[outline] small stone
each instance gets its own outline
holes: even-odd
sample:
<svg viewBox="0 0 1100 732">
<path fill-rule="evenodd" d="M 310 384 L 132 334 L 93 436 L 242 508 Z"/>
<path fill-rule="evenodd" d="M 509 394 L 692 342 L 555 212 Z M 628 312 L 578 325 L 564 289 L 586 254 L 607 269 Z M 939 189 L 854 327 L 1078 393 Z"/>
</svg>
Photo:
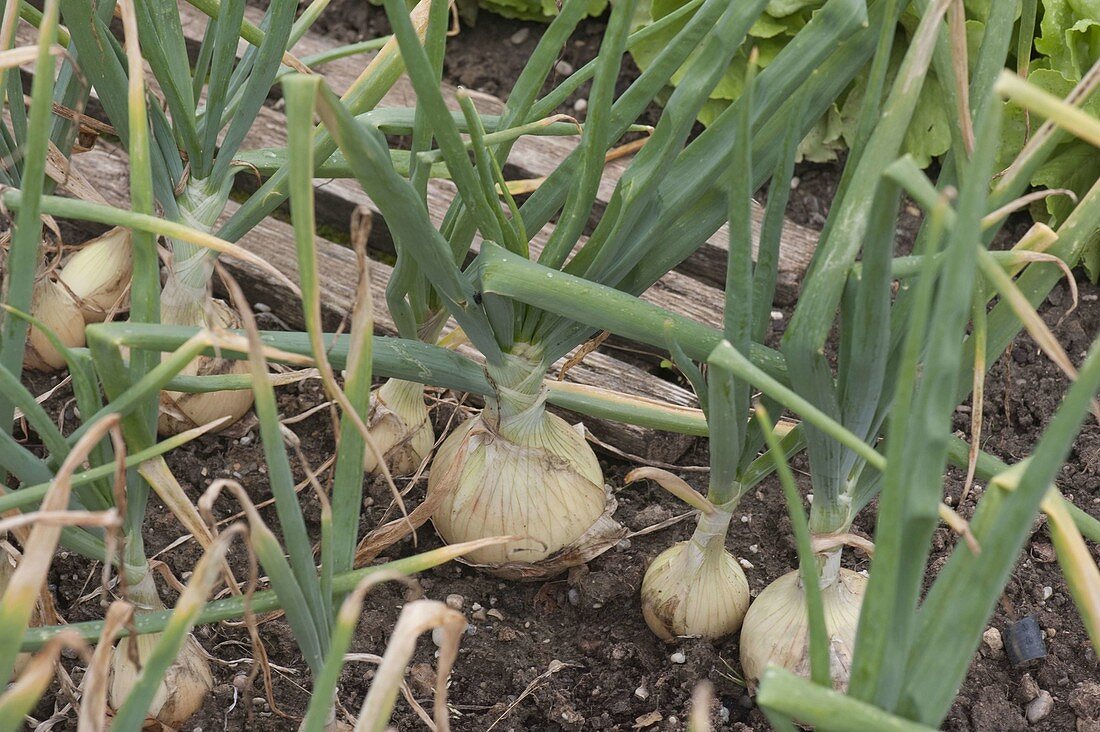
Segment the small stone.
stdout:
<svg viewBox="0 0 1100 732">
<path fill-rule="evenodd" d="M 476 622 L 487 622 L 488 614 L 486 610 L 481 608 L 476 610 L 471 614 L 471 618 Z"/>
<path fill-rule="evenodd" d="M 443 627 L 437 627 L 432 630 L 432 640 L 434 644 L 438 647 L 442 647 L 445 639 L 445 632 Z"/>
<path fill-rule="evenodd" d="M 994 627 L 990 627 L 982 635 L 983 643 L 992 657 L 999 657 L 1003 653 L 1004 647 L 1003 639 L 1000 631 Z"/>
<path fill-rule="evenodd" d="M 491 617 L 499 621 L 503 621 L 504 617 L 503 613 L 499 610 L 494 608 L 486 612 L 487 617 Z"/>
<path fill-rule="evenodd" d="M 483 606 L 479 603 L 478 602 L 474 602 L 471 607 L 471 610 L 475 612 L 482 610 Z"/>
<path fill-rule="evenodd" d="M 575 588 L 569 588 L 567 595 L 567 599 L 569 604 L 575 607 L 580 604 L 580 595 L 579 591 Z"/>
<path fill-rule="evenodd" d="M 526 41 L 530 33 L 530 29 L 526 27 L 523 27 L 510 36 L 509 41 L 514 45 L 521 45 Z"/>
<path fill-rule="evenodd" d="M 677 651 L 670 656 L 670 661 L 675 664 L 682 664 L 686 663 L 686 656 L 682 651 Z"/>
<path fill-rule="evenodd" d="M 576 100 L 573 105 L 573 109 L 575 113 L 582 115 L 587 111 L 588 105 L 588 100 L 582 97 Z"/>
<path fill-rule="evenodd" d="M 616 548 L 620 550 L 627 550 L 631 547 L 631 543 L 630 539 L 624 538 L 616 544 Z"/>
<path fill-rule="evenodd" d="M 457 594 L 449 594 L 445 600 L 446 605 L 451 608 L 457 610 L 461 610 L 464 604 L 464 596 Z"/>
<path fill-rule="evenodd" d="M 568 62 L 564 60 L 559 60 L 554 67 L 557 73 L 563 76 L 570 76 L 574 71 L 574 67 Z"/>
<path fill-rule="evenodd" d="M 1041 690 L 1038 696 L 1029 703 L 1026 710 L 1026 718 L 1030 724 L 1035 724 L 1049 715 L 1053 708 L 1054 704 L 1052 696 L 1046 690 Z"/>
<path fill-rule="evenodd" d="M 739 558 L 738 561 L 741 566 L 745 569 L 753 569 L 754 565 L 747 560 L 743 558 Z"/>
<path fill-rule="evenodd" d="M 798 188 L 801 182 L 799 176 L 792 176 L 790 183 L 790 187 L 792 191 Z"/>
<path fill-rule="evenodd" d="M 742 515 L 739 520 L 743 523 L 748 523 L 750 519 L 748 515 Z"/>
<path fill-rule="evenodd" d="M 758 544 L 753 544 L 748 547 L 749 552 L 754 554 L 759 552 L 759 546 Z"/>
<path fill-rule="evenodd" d="M 1021 679 L 1017 694 L 1017 698 L 1021 704 L 1027 704 L 1038 697 L 1041 690 L 1038 684 L 1029 673 L 1025 673 Z"/>
<path fill-rule="evenodd" d="M 243 674 L 239 674 L 233 678 L 233 687 L 238 691 L 243 691 L 248 683 L 248 679 L 247 675 Z"/>
<path fill-rule="evenodd" d="M 1053 588 L 1050 586 L 1044 586 L 1042 590 L 1042 596 L 1044 601 L 1050 599 L 1053 594 Z"/>
<path fill-rule="evenodd" d="M 643 701 L 649 698 L 650 694 L 648 690 L 643 686 L 638 686 L 634 692 L 634 696 Z"/>
<path fill-rule="evenodd" d="M 770 311 L 770 318 L 774 321 L 778 322 L 783 320 L 784 315 L 782 311 L 776 310 Z"/>
<path fill-rule="evenodd" d="M 265 699 L 261 697 L 254 697 L 252 700 L 253 707 L 258 708 L 262 708 L 266 707 L 267 703 Z"/>
</svg>

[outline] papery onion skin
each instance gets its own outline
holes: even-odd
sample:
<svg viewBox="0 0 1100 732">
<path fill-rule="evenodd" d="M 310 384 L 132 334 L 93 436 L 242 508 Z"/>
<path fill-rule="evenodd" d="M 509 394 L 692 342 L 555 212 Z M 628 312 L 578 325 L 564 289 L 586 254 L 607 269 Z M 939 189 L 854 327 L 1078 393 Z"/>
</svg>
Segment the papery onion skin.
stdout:
<svg viewBox="0 0 1100 732">
<path fill-rule="evenodd" d="M 160 412 L 158 416 L 158 433 L 165 436 L 175 435 L 192 428 L 204 425 L 222 417 L 230 417 L 218 430 L 224 429 L 240 419 L 251 408 L 253 401 L 253 393 L 251 389 L 199 393 L 188 393 L 164 391 L 160 394 Z M 184 375 L 198 375 L 247 374 L 250 370 L 248 361 L 201 356 L 187 365 L 180 373 Z M 219 300 L 213 300 L 213 316 L 218 327 L 230 329 L 239 326 L 239 320 L 230 308 Z"/>
<path fill-rule="evenodd" d="M 85 322 L 79 305 L 63 286 L 47 277 L 43 277 L 35 283 L 32 295 L 31 314 L 38 319 L 57 336 L 67 348 L 79 348 L 85 344 Z M 28 330 L 24 362 L 26 367 L 35 371 L 50 372 L 63 368 L 66 364 L 64 358 L 42 331 L 32 325 Z"/>
<path fill-rule="evenodd" d="M 192 634 L 188 634 L 177 658 L 168 669 L 155 694 L 146 718 L 153 719 L 171 729 L 179 729 L 202 708 L 214 685 L 214 680 L 205 653 Z M 110 705 L 115 709 L 120 708 L 133 688 L 140 672 L 130 658 L 130 642 L 136 643 L 139 659 L 147 658 L 152 652 L 160 638 L 160 634 L 147 634 L 132 638 L 128 636 L 121 639 L 112 656 L 112 676 L 109 692 Z"/>
<path fill-rule="evenodd" d="M 132 276 L 132 250 L 130 230 L 117 227 L 86 243 L 83 247 L 69 258 L 59 273 L 59 278 L 76 298 L 86 323 L 101 323 L 115 306 L 122 311 L 128 308 L 128 298 L 123 297 Z"/>
<path fill-rule="evenodd" d="M 429 481 L 429 492 L 444 491 L 442 502 L 432 515 L 436 530 L 450 544 L 491 536 L 514 535 L 528 537 L 511 543 L 483 548 L 465 555 L 470 563 L 491 565 L 512 562 L 537 562 L 574 543 L 603 515 L 607 501 L 600 464 L 582 435 L 561 418 L 547 412 L 539 405 L 537 414 L 522 424 L 511 424 L 507 436 L 492 428 L 483 414 L 466 421 L 442 443 L 433 461 Z"/>
<path fill-rule="evenodd" d="M 804 677 L 810 676 L 808 615 L 799 571 L 792 571 L 779 578 L 762 591 L 749 608 L 741 632 L 740 649 L 742 668 L 746 680 L 755 685 L 768 664 L 775 664 Z M 861 607 L 868 579 L 856 572 L 841 567 L 834 582 L 821 589 L 826 628 L 829 636 L 830 672 L 834 689 L 847 690 Z"/>
<path fill-rule="evenodd" d="M 741 627 L 750 599 L 748 582 L 736 558 L 724 549 L 719 541 L 712 550 L 702 551 L 690 542 L 677 543 L 657 556 L 647 568 L 641 587 L 642 614 L 649 628 L 659 637 L 667 641 L 686 636 L 717 639 L 735 632 Z"/>
<path fill-rule="evenodd" d="M 369 426 L 371 436 L 380 452 L 384 455 L 391 474 L 397 476 L 406 476 L 414 473 L 430 453 L 435 441 L 435 435 L 424 399 L 422 384 L 395 379 L 390 379 L 371 395 Z M 373 451 L 367 448 L 364 458 L 364 469 L 368 472 L 378 472 L 378 465 Z"/>
<path fill-rule="evenodd" d="M 169 729 L 179 729 L 202 708 L 215 684 L 206 653 L 194 637 L 189 632 L 176 658 L 160 681 L 147 714 L 147 719 L 153 719 Z M 112 709 L 119 709 L 132 691 L 140 673 L 140 667 L 134 663 L 131 654 L 135 651 L 139 663 L 149 657 L 161 638 L 161 633 L 122 637 L 114 650 L 111 659 L 111 678 L 108 698 Z M 158 611 L 166 609 L 157 592 L 152 572 L 148 570 L 130 589 L 128 599 L 143 611 Z"/>
</svg>

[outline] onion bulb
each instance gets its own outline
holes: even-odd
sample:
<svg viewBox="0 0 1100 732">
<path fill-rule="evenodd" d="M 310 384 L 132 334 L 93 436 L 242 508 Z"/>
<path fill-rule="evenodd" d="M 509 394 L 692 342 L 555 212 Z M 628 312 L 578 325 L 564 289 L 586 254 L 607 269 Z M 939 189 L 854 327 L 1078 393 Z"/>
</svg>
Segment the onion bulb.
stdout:
<svg viewBox="0 0 1100 732">
<path fill-rule="evenodd" d="M 158 419 L 158 432 L 162 435 L 173 435 L 224 417 L 230 418 L 220 429 L 227 427 L 244 415 L 252 405 L 253 393 L 251 389 L 199 393 L 186 393 L 163 390 L 160 395 L 160 411 Z M 181 371 L 181 375 L 201 375 L 247 374 L 249 370 L 248 361 L 201 356 L 189 364 Z M 235 313 L 221 300 L 211 300 L 212 326 L 229 329 L 239 327 L 239 321 Z"/>
<path fill-rule="evenodd" d="M 170 729 L 179 729 L 202 707 L 215 683 L 205 653 L 192 634 L 188 634 L 179 653 L 159 683 L 146 717 Z M 160 639 L 160 633 L 123 637 L 114 649 L 111 665 L 112 676 L 109 691 L 110 704 L 115 709 L 119 709 L 135 686 L 145 659 L 150 656 Z M 147 573 L 131 590 L 130 600 L 143 611 L 163 610 L 164 606 L 157 595 L 151 571 Z M 136 655 L 137 665 L 131 654 Z"/>
<path fill-rule="evenodd" d="M 81 249 L 71 256 L 60 271 L 59 278 L 71 294 L 75 295 L 86 323 L 101 323 L 115 306 L 126 310 L 127 305 L 122 299 L 132 277 L 132 252 L 130 230 L 119 227 L 115 227 L 99 237 L 86 243 Z"/>
<path fill-rule="evenodd" d="M 740 637 L 740 649 L 742 668 L 746 679 L 755 685 L 768 664 L 775 664 L 803 677 L 810 676 L 808 613 L 799 571 L 791 571 L 765 588 L 752 604 L 745 618 Z M 834 577 L 821 590 L 826 629 L 829 637 L 830 671 L 834 688 L 842 691 L 847 689 L 861 606 L 867 583 L 865 576 L 847 569 L 839 568 Z M 835 561 L 840 561 L 838 551 Z"/>
<path fill-rule="evenodd" d="M 735 557 L 724 549 L 724 538 L 730 514 L 716 510 L 713 515 L 704 515 L 691 541 L 677 543 L 657 556 L 646 570 L 641 587 L 641 602 L 643 616 L 651 631 L 667 642 L 686 635 L 717 639 L 736 631 L 741 625 L 749 604 L 749 587 L 743 571 Z"/>
<path fill-rule="evenodd" d="M 423 384 L 396 379 L 390 379 L 371 395 L 369 430 L 374 443 L 385 458 L 391 473 L 400 476 L 409 475 L 415 472 L 429 453 L 435 441 L 435 436 L 424 399 Z M 367 472 L 376 472 L 378 467 L 374 452 L 368 448 L 365 453 L 364 467 Z"/>
<path fill-rule="evenodd" d="M 609 517 L 614 505 L 605 489 L 600 464 L 582 434 L 561 418 L 544 410 L 546 394 L 541 385 L 541 371 L 531 371 L 529 365 L 526 379 L 513 379 L 513 388 L 506 388 L 500 374 L 489 374 L 498 391 L 481 414 L 465 422 L 442 443 L 433 461 L 429 479 L 429 496 L 441 496 L 432 520 L 439 534 L 449 543 L 506 535 L 523 537 L 513 542 L 478 549 L 466 555 L 467 560 L 501 576 L 523 579 L 544 578 L 591 558 L 622 538 L 621 528 Z M 511 355 L 509 365 L 515 367 L 519 359 Z"/>
<path fill-rule="evenodd" d="M 31 314 L 51 330 L 67 348 L 80 348 L 85 344 L 84 319 L 78 302 L 64 287 L 48 277 L 42 277 L 35 282 L 32 294 Z M 43 332 L 32 326 L 28 330 L 25 358 L 25 365 L 32 370 L 48 372 L 65 367 L 65 360 Z"/>
</svg>

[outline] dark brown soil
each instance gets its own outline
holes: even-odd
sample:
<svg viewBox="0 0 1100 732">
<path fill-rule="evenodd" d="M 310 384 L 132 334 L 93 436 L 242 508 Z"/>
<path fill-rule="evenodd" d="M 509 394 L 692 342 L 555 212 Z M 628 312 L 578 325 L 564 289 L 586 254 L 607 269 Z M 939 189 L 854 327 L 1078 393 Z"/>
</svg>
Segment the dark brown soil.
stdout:
<svg viewBox="0 0 1100 732">
<path fill-rule="evenodd" d="M 630 538 L 567 578 L 540 584 L 508 584 L 455 563 L 421 574 L 418 580 L 425 596 L 441 600 L 459 594 L 469 622 L 448 692 L 456 732 L 584 730 L 683 730 L 692 689 L 701 678 L 713 681 L 718 696 L 713 717 L 716 730 L 768 730 L 740 679 L 737 638 L 664 644 L 648 631 L 639 612 L 638 590 L 645 566 L 659 551 L 689 535 L 690 519 L 658 532 Z M 1100 717 L 1097 662 L 1055 561 L 1048 532 L 1039 525 L 1030 540 L 990 626 L 999 629 L 1025 615 L 1035 616 L 1047 637 L 1048 657 L 1016 669 L 1002 655 L 983 645 L 944 728 L 995 732 L 1027 728 L 1024 711 L 1035 686 L 1053 695 L 1053 711 L 1034 730 L 1073 730 L 1076 718 Z M 262 625 L 262 636 L 274 668 L 275 699 L 285 718 L 270 710 L 259 685 L 238 694 L 232 682 L 249 669 L 250 652 L 246 630 L 225 625 L 199 628 L 196 635 L 216 660 L 217 685 L 202 713 L 184 729 L 293 730 L 308 703 L 309 676 L 288 626 L 277 618 Z M 1068 383 L 1028 337 L 1020 337 L 987 379 L 984 448 L 1008 460 L 1026 457 L 1060 400 Z M 541 28 L 482 13 L 477 24 L 450 42 L 446 73 L 448 80 L 505 96 Z M 791 529 L 774 481 L 767 481 L 742 502 L 727 545 L 752 565 L 746 569 L 753 595 L 796 564 Z M 216 477 L 240 479 L 256 502 L 271 497 L 255 430 L 242 438 L 207 437 L 171 454 L 168 463 L 194 499 Z M 1056 288 L 1041 312 L 1076 362 L 1100 330 L 1100 289 L 1082 280 L 1080 306 L 1063 319 L 1070 302 L 1066 286 Z M 633 466 L 604 455 L 605 479 L 614 487 L 619 501 L 618 520 L 637 531 L 679 514 L 683 507 L 651 485 L 623 486 L 623 474 Z M 1066 494 L 1091 514 L 1100 516 L 1100 427 L 1090 421 L 1077 439 L 1059 482 Z M 98 582 L 98 569 L 63 553 L 50 573 L 61 613 L 71 621 L 100 617 L 99 601 L 76 601 Z M 381 655 L 407 590 L 390 585 L 371 592 L 352 651 Z M 802 165 L 790 214 L 810 227 L 823 224 L 839 167 Z M 329 32 L 352 41 L 385 31 L 384 13 L 361 0 L 335 0 L 326 15 Z M 322 411 L 292 426 L 314 468 L 331 456 L 334 444 L 328 412 Z M 408 676 L 415 696 L 427 709 L 431 709 L 434 645 L 422 638 Z M 183 531 L 152 499 L 145 536 L 150 557 L 172 543 Z M 341 702 L 356 712 L 372 680 L 373 663 L 349 662 L 341 681 Z M 313 382 L 281 390 L 280 407 L 285 416 L 299 414 L 325 400 L 319 385 Z M 592 56 L 603 26 L 596 20 L 583 24 L 563 59 L 576 67 Z M 388 515 L 389 495 L 384 485 L 369 485 L 360 530 L 365 534 Z M 200 555 L 195 543 L 187 542 L 160 557 L 182 578 Z M 386 552 L 391 559 L 440 544 L 428 525 L 413 543 L 408 539 Z M 942 528 L 937 534 L 930 567 L 933 575 L 955 544 L 955 538 Z M 400 698 L 393 720 L 399 730 L 423 729 L 423 724 Z M 312 535 L 318 535 L 319 506 L 307 489 L 301 497 Z M 704 442 L 682 457 L 684 467 L 708 464 Z M 444 402 L 433 412 L 438 428 L 450 419 L 454 406 Z M 967 432 L 970 418 L 964 407 L 957 412 L 955 428 Z M 685 472 L 684 477 L 702 489 L 705 473 Z M 961 480 L 953 474 L 946 495 L 959 496 Z M 237 508 L 223 497 L 219 514 L 229 517 Z M 866 569 L 862 556 L 848 554 L 849 567 Z M 870 511 L 855 528 L 871 535 Z M 406 498 L 413 505 L 424 496 L 421 484 Z M 968 516 L 980 490 L 959 511 Z M 277 528 L 274 510 L 267 508 L 263 517 Z M 49 380 L 35 379 L 35 389 L 45 391 Z M 524 27 L 528 34 L 517 43 L 510 39 Z M 554 674 L 547 673 L 556 660 L 565 665 Z M 56 411 L 66 399 L 59 395 L 51 404 Z M 808 490 L 808 477 L 801 469 L 799 481 Z M 238 557 L 235 568 L 244 576 L 244 562 Z M 679 651 L 684 663 L 670 660 Z"/>
</svg>

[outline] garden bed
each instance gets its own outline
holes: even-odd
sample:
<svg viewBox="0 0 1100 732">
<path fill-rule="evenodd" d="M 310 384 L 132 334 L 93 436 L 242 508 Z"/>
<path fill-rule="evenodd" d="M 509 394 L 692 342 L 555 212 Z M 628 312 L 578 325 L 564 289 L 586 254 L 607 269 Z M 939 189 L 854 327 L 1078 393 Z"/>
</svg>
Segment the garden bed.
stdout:
<svg viewBox="0 0 1100 732">
<path fill-rule="evenodd" d="M 455 563 L 418 575 L 424 595 L 461 606 L 471 625 L 462 641 L 449 692 L 455 732 L 490 730 L 684 729 L 691 693 L 698 679 L 711 679 L 716 688 L 716 730 L 768 730 L 740 678 L 737 640 L 662 643 L 644 626 L 637 594 L 645 566 L 659 551 L 690 534 L 690 519 L 648 532 L 682 514 L 682 505 L 646 483 L 623 487 L 623 477 L 636 463 L 605 451 L 600 460 L 619 501 L 617 519 L 633 532 L 641 532 L 571 574 L 546 583 L 508 584 Z M 1053 709 L 1030 729 L 1073 730 L 1078 718 L 1100 718 L 1100 668 L 1070 598 L 1046 531 L 1038 523 L 990 626 L 1000 631 L 1017 618 L 1034 615 L 1046 634 L 1047 657 L 1016 669 L 993 644 L 983 644 L 944 728 L 981 731 L 1026 729 L 1025 711 L 1037 687 L 1053 696 Z M 294 729 L 308 702 L 308 672 L 286 623 L 272 618 L 260 626 L 272 666 L 275 702 L 288 719 L 271 710 L 259 679 L 250 687 L 243 683 L 251 653 L 244 627 L 200 626 L 196 635 L 214 659 L 217 684 L 204 709 L 185 729 Z M 983 448 L 1007 460 L 1026 456 L 1062 398 L 1067 382 L 1027 336 L 1021 336 L 987 376 Z M 476 25 L 450 40 L 446 80 L 495 95 L 510 87 L 541 28 L 484 14 Z M 748 563 L 746 571 L 753 594 L 797 564 L 789 520 L 778 498 L 778 483 L 770 478 L 743 499 L 727 545 Z M 168 455 L 169 465 L 194 500 L 214 478 L 239 479 L 257 503 L 270 498 L 262 453 L 255 429 L 232 436 L 207 436 Z M 1079 276 L 1080 303 L 1071 314 L 1069 288 L 1059 284 L 1040 311 L 1076 363 L 1100 330 L 1100 290 Z M 590 425 L 602 440 L 652 460 L 673 461 L 692 485 L 705 486 L 706 444 L 686 438 Z M 686 386 L 648 354 L 629 354 L 629 344 L 614 341 L 590 357 L 578 380 L 629 367 L 635 381 L 671 400 L 692 403 Z M 1059 482 L 1066 496 L 1094 516 L 1100 514 L 1100 429 L 1094 421 L 1083 427 Z M 98 569 L 61 557 L 50 572 L 60 614 L 69 622 L 102 617 L 99 599 L 81 599 L 98 584 Z M 371 591 L 352 652 L 380 655 L 408 591 L 394 584 Z M 831 165 L 804 165 L 788 214 L 810 230 L 822 225 L 840 169 Z M 193 541 L 173 546 L 182 529 L 166 512 L 149 511 L 145 533 L 148 555 L 162 560 L 183 579 L 201 553 Z M 386 31 L 383 11 L 365 3 L 336 0 L 321 22 L 333 36 L 354 41 Z M 328 408 L 290 424 L 314 469 L 333 456 L 334 440 Z M 274 329 L 295 317 L 297 304 L 267 289 L 257 272 L 236 268 L 253 300 L 269 306 L 260 327 Z M 705 261 L 680 270 L 680 303 L 704 314 L 714 303 Z M 280 413 L 290 421 L 323 403 L 326 396 L 317 381 L 280 390 Z M 434 646 L 423 638 L 408 677 L 413 696 L 430 709 Z M 341 702 L 356 711 L 371 681 L 372 662 L 349 663 L 341 679 Z M 593 56 L 604 26 L 596 19 L 583 23 L 562 62 L 577 67 Z M 378 481 L 367 488 L 361 535 L 393 516 L 387 487 Z M 436 391 L 432 415 L 439 435 L 465 409 L 463 395 Z M 246 248 L 260 252 L 287 235 L 285 225 L 269 220 L 268 229 L 243 240 Z M 332 191 L 323 205 L 335 227 L 345 226 L 353 199 Z M 940 528 L 930 562 L 929 582 L 956 542 L 955 536 Z M 424 728 L 408 704 L 399 700 L 393 723 L 401 730 Z M 308 486 L 301 494 L 311 536 L 318 536 L 319 507 Z M 339 281 L 326 291 L 329 321 L 342 318 Z M 429 524 L 416 534 L 416 550 L 440 545 Z M 778 338 L 790 312 L 789 305 L 773 313 L 772 338 Z M 389 560 L 413 552 L 413 541 L 406 539 L 385 552 Z M 410 487 L 406 500 L 413 506 L 424 497 L 424 479 Z M 873 536 L 872 514 L 864 511 L 854 529 Z M 64 388 L 49 402 L 55 413 L 70 408 Z M 965 433 L 970 421 L 965 406 L 957 411 L 955 427 Z M 958 497 L 962 480 L 956 474 L 944 494 Z M 976 490 L 958 512 L 968 517 L 980 492 Z M 378 234 L 372 242 L 381 263 L 386 241 Z M 864 570 L 866 561 L 849 552 L 849 567 Z M 55 382 L 39 377 L 32 386 L 38 394 Z M 904 231 L 911 237 L 918 219 L 909 215 Z M 36 710 L 39 719 L 51 716 L 51 703 Z M 247 564 L 238 557 L 233 568 L 245 577 Z M 562 110 L 578 114 L 577 97 Z M 270 508 L 264 517 L 278 524 Z"/>
</svg>

